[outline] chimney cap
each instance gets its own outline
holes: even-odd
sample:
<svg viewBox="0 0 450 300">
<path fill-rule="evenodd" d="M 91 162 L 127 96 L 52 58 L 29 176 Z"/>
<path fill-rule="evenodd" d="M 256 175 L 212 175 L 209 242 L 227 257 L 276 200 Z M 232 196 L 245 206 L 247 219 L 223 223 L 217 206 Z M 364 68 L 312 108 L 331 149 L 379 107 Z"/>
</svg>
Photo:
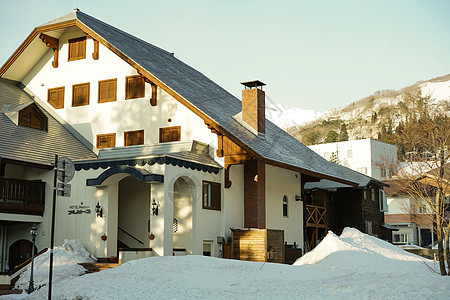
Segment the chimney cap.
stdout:
<svg viewBox="0 0 450 300">
<path fill-rule="evenodd" d="M 240 83 L 248 88 L 252 88 L 265 86 L 266 84 L 258 80 L 254 80 L 252 81 L 242 82 Z"/>
</svg>

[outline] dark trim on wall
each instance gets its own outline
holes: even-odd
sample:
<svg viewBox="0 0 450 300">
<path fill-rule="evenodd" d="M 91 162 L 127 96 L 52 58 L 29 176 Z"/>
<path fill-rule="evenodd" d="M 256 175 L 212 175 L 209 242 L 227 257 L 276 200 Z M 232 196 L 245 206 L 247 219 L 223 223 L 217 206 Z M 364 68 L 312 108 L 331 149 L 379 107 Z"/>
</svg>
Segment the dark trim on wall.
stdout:
<svg viewBox="0 0 450 300">
<path fill-rule="evenodd" d="M 129 166 L 133 167 L 137 165 L 142 166 L 146 164 L 151 166 L 157 164 L 163 164 L 181 167 L 189 168 L 189 169 L 207 172 L 217 174 L 219 173 L 219 168 L 205 165 L 198 163 L 186 161 L 179 159 L 171 157 L 164 156 L 162 157 L 158 157 L 138 159 L 117 160 L 113 161 L 100 161 L 84 162 L 74 163 L 76 171 L 93 169 L 95 170 L 99 168 L 105 169 L 114 167 L 119 166 Z"/>
<path fill-rule="evenodd" d="M 124 173 L 128 174 L 133 176 L 141 182 L 145 182 L 162 183 L 164 182 L 164 175 L 157 174 L 153 174 L 147 171 L 148 170 L 140 169 L 135 167 L 120 165 L 111 168 L 107 170 L 100 174 L 97 178 L 91 179 L 86 179 L 86 186 L 97 186 L 102 184 L 106 179 L 115 174 Z"/>
</svg>

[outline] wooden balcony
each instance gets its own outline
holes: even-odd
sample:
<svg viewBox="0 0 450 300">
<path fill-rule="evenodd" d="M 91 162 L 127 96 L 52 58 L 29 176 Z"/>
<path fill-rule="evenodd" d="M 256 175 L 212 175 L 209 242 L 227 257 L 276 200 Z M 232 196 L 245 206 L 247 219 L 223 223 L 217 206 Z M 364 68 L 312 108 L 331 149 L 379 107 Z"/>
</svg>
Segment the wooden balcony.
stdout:
<svg viewBox="0 0 450 300">
<path fill-rule="evenodd" d="M 326 230 L 327 226 L 326 211 L 326 207 L 311 205 L 306 205 L 305 212 L 306 216 L 306 224 L 308 227 L 325 228 Z"/>
<path fill-rule="evenodd" d="M 3 213 L 26 214 L 31 215 L 43 215 L 45 204 L 45 182 L 39 181 L 33 181 L 5 178 L 0 178 L 0 211 Z"/>
</svg>

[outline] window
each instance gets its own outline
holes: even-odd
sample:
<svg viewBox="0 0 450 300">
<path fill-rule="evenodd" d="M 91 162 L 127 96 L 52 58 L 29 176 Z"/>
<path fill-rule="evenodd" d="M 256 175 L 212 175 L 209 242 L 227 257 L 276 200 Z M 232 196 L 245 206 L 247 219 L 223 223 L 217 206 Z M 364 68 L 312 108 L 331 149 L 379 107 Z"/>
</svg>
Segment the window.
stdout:
<svg viewBox="0 0 450 300">
<path fill-rule="evenodd" d="M 203 209 L 221 210 L 221 184 L 215 182 L 203 181 Z"/>
<path fill-rule="evenodd" d="M 285 194 L 283 197 L 283 217 L 288 217 L 288 198 Z"/>
<path fill-rule="evenodd" d="M 41 110 L 34 104 L 31 105 L 23 109 L 19 112 L 18 125 L 43 130 L 47 130 L 47 118 Z"/>
<path fill-rule="evenodd" d="M 141 76 L 137 75 L 138 76 L 132 76 L 126 77 L 126 95 L 125 99 L 128 99 L 141 98 L 145 96 L 145 84 L 144 80 Z"/>
<path fill-rule="evenodd" d="M 393 236 L 393 242 L 396 243 L 406 243 L 408 242 L 408 238 L 407 234 L 401 234 L 395 233 Z"/>
<path fill-rule="evenodd" d="M 351 148 L 350 150 L 347 150 L 347 158 L 352 158 L 353 157 L 353 153 Z"/>
<path fill-rule="evenodd" d="M 372 235 L 370 234 L 374 234 L 373 233 L 372 221 L 365 221 L 365 231 L 366 233 Z"/>
<path fill-rule="evenodd" d="M 372 187 L 371 190 L 371 200 L 373 201 L 377 200 L 374 198 L 376 197 L 375 188 Z"/>
<path fill-rule="evenodd" d="M 174 127 L 170 127 L 160 128 L 159 137 L 159 141 L 160 143 L 171 142 L 180 141 L 181 139 L 181 128 L 180 126 L 176 126 Z"/>
<path fill-rule="evenodd" d="M 72 98 L 72 106 L 75 107 L 80 106 L 89 105 L 90 85 L 89 83 L 85 83 L 81 84 L 73 85 Z"/>
<path fill-rule="evenodd" d="M 387 195 L 384 190 L 380 189 L 379 192 L 379 203 L 380 211 L 385 212 L 389 211 L 388 210 L 387 203 Z"/>
<path fill-rule="evenodd" d="M 392 172 L 389 168 L 388 170 L 388 174 L 389 178 L 392 178 Z"/>
<path fill-rule="evenodd" d="M 381 168 L 380 172 L 381 170 L 381 177 L 386 177 L 386 169 L 382 168 Z"/>
<path fill-rule="evenodd" d="M 144 130 L 139 130 L 135 131 L 129 131 L 124 133 L 124 145 L 127 146 L 140 145 L 144 144 Z"/>
<path fill-rule="evenodd" d="M 203 256 L 212 256 L 212 241 L 203 241 Z"/>
<path fill-rule="evenodd" d="M 54 107 L 56 109 L 64 108 L 64 94 L 65 88 L 63 87 L 57 87 L 59 88 L 48 89 L 48 103 Z"/>
<path fill-rule="evenodd" d="M 116 134 L 114 133 L 110 133 L 112 134 L 101 134 L 97 135 L 97 148 L 99 149 L 104 148 L 108 148 L 115 147 L 115 138 Z"/>
<path fill-rule="evenodd" d="M 366 200 L 368 199 L 368 193 L 369 193 L 368 189 L 364 189 L 363 196 L 365 201 Z"/>
<path fill-rule="evenodd" d="M 79 37 L 81 38 L 70 39 L 69 42 L 69 54 L 68 61 L 72 61 L 86 58 L 86 37 Z"/>
<path fill-rule="evenodd" d="M 357 170 L 357 172 L 364 174 L 368 175 L 367 174 L 367 167 L 358 167 Z"/>
<path fill-rule="evenodd" d="M 107 102 L 116 101 L 117 80 L 118 79 L 109 79 L 111 80 L 107 80 L 99 81 L 98 90 L 98 103 L 102 103 Z"/>
</svg>

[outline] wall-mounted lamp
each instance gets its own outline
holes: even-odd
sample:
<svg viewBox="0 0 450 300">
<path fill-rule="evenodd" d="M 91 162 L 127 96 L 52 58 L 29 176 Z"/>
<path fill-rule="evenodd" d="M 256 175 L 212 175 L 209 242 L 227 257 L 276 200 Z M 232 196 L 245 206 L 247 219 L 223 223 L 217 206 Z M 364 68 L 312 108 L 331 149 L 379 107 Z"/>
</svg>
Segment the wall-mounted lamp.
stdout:
<svg viewBox="0 0 450 300">
<path fill-rule="evenodd" d="M 155 203 L 155 199 L 154 198 L 151 204 L 152 214 L 153 215 L 158 215 L 158 206 L 156 202 Z"/>
<path fill-rule="evenodd" d="M 98 217 L 102 218 L 103 214 L 103 210 L 99 203 L 99 201 L 95 207 L 95 211 L 97 215 L 97 217 Z"/>
</svg>

